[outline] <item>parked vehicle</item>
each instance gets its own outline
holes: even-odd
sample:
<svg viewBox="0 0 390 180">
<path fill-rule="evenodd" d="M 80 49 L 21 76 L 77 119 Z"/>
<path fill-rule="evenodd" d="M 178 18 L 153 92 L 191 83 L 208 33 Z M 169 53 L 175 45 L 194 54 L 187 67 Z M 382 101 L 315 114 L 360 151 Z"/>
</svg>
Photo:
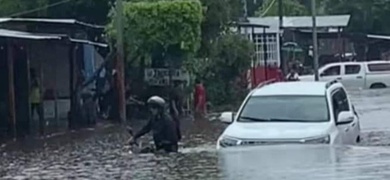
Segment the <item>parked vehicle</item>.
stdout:
<svg viewBox="0 0 390 180">
<path fill-rule="evenodd" d="M 362 88 L 366 89 L 383 88 L 390 87 L 390 61 L 371 61 L 369 62 L 341 62 L 328 64 L 319 69 L 320 81 L 328 81 L 336 79 L 340 80 L 347 89 L 352 88 Z M 314 75 L 308 75 L 304 76 L 300 76 L 299 79 L 302 81 L 314 81 Z"/>
<path fill-rule="evenodd" d="M 217 144 L 217 149 L 235 146 L 266 145 L 291 143 L 298 144 L 354 144 L 360 142 L 360 125 L 359 118 L 349 98 L 345 89 L 341 83 L 336 80 L 329 82 L 277 82 L 266 84 L 251 91 L 240 107 L 238 113 L 228 112 L 224 112 L 220 117 L 221 121 L 230 124 L 219 138 Z"/>
</svg>

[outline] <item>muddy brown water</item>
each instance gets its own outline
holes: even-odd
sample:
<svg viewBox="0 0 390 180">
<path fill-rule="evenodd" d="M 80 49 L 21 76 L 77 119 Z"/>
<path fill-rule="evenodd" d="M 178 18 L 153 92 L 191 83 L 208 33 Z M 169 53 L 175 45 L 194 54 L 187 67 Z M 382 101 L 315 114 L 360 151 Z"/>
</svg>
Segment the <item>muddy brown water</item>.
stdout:
<svg viewBox="0 0 390 180">
<path fill-rule="evenodd" d="M 363 143 L 358 146 L 299 146 L 289 145 L 237 148 L 220 151 L 215 151 L 215 142 L 225 126 L 217 122 L 200 121 L 195 123 L 188 123 L 181 146 L 180 153 L 167 155 L 161 154 L 149 154 L 139 155 L 129 154 L 125 143 L 129 136 L 117 126 L 93 133 L 75 134 L 62 139 L 56 138 L 46 141 L 31 141 L 0 149 L 0 179 L 120 179 L 143 180 L 181 180 L 185 179 L 204 180 L 235 180 L 240 179 L 257 180 L 261 179 L 268 180 L 304 180 L 309 179 L 328 180 L 332 179 L 341 180 L 385 180 L 390 179 L 390 122 L 387 117 L 390 113 L 390 91 L 384 90 L 380 91 L 361 91 L 351 93 L 356 107 L 361 117 Z M 151 139 L 145 138 L 143 142 L 147 142 Z"/>
</svg>

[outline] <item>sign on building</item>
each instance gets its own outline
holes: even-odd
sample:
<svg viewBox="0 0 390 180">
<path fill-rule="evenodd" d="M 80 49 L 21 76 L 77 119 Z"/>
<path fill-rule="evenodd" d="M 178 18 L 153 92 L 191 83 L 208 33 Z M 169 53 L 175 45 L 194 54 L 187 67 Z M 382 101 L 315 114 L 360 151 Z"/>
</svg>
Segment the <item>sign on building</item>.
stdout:
<svg viewBox="0 0 390 180">
<path fill-rule="evenodd" d="M 158 86 L 165 86 L 169 85 L 169 69 L 163 68 L 149 68 L 145 69 L 145 79 L 144 79 L 149 85 Z M 175 69 L 172 73 L 172 80 L 175 81 L 182 81 L 186 84 L 189 82 L 190 78 L 189 73 L 183 70 L 179 69 Z"/>
</svg>

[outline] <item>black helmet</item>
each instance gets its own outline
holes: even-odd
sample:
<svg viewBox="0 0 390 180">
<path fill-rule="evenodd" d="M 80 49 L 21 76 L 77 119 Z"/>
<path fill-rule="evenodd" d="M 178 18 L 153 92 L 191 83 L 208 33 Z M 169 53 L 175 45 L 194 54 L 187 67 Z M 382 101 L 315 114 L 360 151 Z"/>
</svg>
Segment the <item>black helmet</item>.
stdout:
<svg viewBox="0 0 390 180">
<path fill-rule="evenodd" d="M 162 98 L 158 96 L 153 96 L 149 98 L 147 102 L 148 105 L 152 106 L 161 107 L 159 108 L 164 108 L 165 106 L 165 100 Z"/>
</svg>

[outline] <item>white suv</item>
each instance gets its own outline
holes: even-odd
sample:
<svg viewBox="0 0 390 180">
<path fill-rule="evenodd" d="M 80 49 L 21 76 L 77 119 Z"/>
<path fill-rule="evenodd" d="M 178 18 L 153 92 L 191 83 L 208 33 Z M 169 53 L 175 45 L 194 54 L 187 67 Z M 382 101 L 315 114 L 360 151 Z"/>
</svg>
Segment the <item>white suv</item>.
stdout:
<svg viewBox="0 0 390 180">
<path fill-rule="evenodd" d="M 222 122 L 231 123 L 219 138 L 217 144 L 218 149 L 227 147 L 236 146 L 279 144 L 293 143 L 296 144 L 354 144 L 360 142 L 360 125 L 359 118 L 342 84 L 336 80 L 329 82 L 277 82 L 264 85 L 253 90 L 246 98 L 237 113 L 228 112 L 222 113 L 220 118 Z"/>
</svg>

